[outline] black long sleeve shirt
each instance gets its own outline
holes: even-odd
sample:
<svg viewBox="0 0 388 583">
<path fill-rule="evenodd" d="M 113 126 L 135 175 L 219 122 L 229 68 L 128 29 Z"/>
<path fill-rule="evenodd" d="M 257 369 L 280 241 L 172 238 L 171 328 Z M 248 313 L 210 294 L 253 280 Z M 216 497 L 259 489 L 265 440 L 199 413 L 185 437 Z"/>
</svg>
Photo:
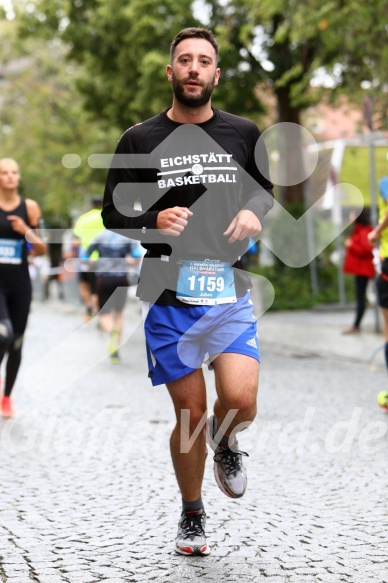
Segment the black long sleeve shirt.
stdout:
<svg viewBox="0 0 388 583">
<path fill-rule="evenodd" d="M 237 241 L 231 245 L 223 233 L 241 209 L 251 210 L 263 224 L 265 215 L 273 205 L 272 183 L 268 180 L 268 163 L 265 148 L 256 125 L 249 120 L 213 108 L 213 118 L 201 124 L 178 124 L 168 118 L 166 111 L 127 130 L 120 139 L 107 177 L 102 214 L 105 227 L 139 240 L 147 250 L 141 270 L 138 294 L 142 300 L 180 306 L 184 304 L 175 298 L 175 285 L 180 259 L 215 260 L 228 261 L 238 268 L 238 259 L 247 250 L 247 241 Z M 193 212 L 184 231 L 177 237 L 163 235 L 155 228 L 158 212 L 175 206 L 188 207 Z M 241 297 L 250 286 L 249 276 L 236 268 L 235 275 L 237 295 Z"/>
</svg>

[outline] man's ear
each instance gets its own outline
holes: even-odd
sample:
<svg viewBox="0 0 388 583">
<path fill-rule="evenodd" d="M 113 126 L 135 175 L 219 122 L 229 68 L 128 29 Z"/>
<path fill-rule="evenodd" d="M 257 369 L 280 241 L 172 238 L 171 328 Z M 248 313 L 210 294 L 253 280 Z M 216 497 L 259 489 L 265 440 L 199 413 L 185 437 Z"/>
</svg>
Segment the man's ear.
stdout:
<svg viewBox="0 0 388 583">
<path fill-rule="evenodd" d="M 167 77 L 169 82 L 173 81 L 172 80 L 172 69 L 171 65 L 167 65 L 166 68 Z"/>
</svg>

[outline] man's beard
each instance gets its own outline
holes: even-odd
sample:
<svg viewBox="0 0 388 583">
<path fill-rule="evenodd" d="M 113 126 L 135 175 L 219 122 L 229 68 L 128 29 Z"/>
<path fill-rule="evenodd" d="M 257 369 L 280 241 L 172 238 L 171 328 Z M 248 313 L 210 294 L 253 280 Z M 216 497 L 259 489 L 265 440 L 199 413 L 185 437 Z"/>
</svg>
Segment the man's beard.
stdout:
<svg viewBox="0 0 388 583">
<path fill-rule="evenodd" d="M 177 82 L 172 74 L 172 88 L 175 98 L 183 105 L 189 107 L 196 108 L 205 105 L 209 102 L 214 89 L 215 83 L 215 75 L 212 81 L 205 85 L 201 87 L 201 93 L 195 96 L 193 95 L 188 95 L 184 93 L 184 83 Z"/>
</svg>

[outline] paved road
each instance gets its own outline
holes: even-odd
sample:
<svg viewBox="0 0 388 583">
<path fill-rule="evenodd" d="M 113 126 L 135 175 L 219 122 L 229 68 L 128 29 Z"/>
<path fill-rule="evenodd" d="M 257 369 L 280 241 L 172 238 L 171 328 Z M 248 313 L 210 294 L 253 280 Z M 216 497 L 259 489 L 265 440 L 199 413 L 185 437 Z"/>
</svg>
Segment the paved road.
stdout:
<svg viewBox="0 0 388 583">
<path fill-rule="evenodd" d="M 251 455 L 247 459 L 249 486 L 244 499 L 230 500 L 219 491 L 212 476 L 212 459 L 208 456 L 203 495 L 208 516 L 207 535 L 213 551 L 207 558 L 178 557 L 172 548 L 181 504 L 172 471 L 167 440 L 173 423 L 173 410 L 164 388 L 152 388 L 148 381 L 138 305 L 130 300 L 126 312 L 128 342 L 122 347 L 122 364 L 113 366 L 105 356 L 105 339 L 94 322 L 82 326 L 80 310 L 55 302 L 45 305 L 35 301 L 26 337 L 22 371 L 15 390 L 17 417 L 7 421 L 0 419 L 1 444 L 0 505 L 0 580 L 12 583 L 182 582 L 348 583 L 388 582 L 387 513 L 387 473 L 388 417 L 376 404 L 376 393 L 387 385 L 386 372 L 378 359 L 374 373 L 367 366 L 366 353 L 382 339 L 370 333 L 363 339 L 340 338 L 338 316 L 327 314 L 266 314 L 261 321 L 262 368 L 258 418 L 254 425 L 240 436 L 240 446 Z M 328 325 L 339 342 L 321 343 Z M 209 406 L 214 399 L 213 374 L 206 372 L 209 383 Z M 343 346 L 366 344 L 360 356 Z M 339 316 L 346 326 L 349 314 Z M 291 334 L 299 328 L 299 341 Z"/>
</svg>

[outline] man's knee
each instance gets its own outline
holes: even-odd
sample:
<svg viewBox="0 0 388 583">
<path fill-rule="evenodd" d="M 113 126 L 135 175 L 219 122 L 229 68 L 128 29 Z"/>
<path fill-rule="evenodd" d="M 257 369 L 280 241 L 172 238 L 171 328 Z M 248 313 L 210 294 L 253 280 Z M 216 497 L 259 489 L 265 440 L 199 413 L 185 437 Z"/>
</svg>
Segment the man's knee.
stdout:
<svg viewBox="0 0 388 583">
<path fill-rule="evenodd" d="M 248 421 L 253 421 L 256 416 L 257 412 L 257 402 L 256 397 L 255 399 L 248 403 L 246 405 L 244 409 L 242 409 L 241 417 L 245 420 Z"/>
<path fill-rule="evenodd" d="M 201 407 L 193 407 L 185 409 L 186 408 L 181 409 L 180 424 L 185 426 L 185 429 L 189 431 L 190 435 L 194 432 L 198 433 L 205 429 L 207 417 L 207 410 Z"/>
<path fill-rule="evenodd" d="M 257 394 L 256 390 L 247 391 L 239 391 L 238 393 L 229 395 L 227 397 L 221 398 L 221 402 L 225 410 L 229 411 L 236 410 L 236 415 L 240 418 L 245 418 L 251 420 L 255 417 L 257 410 Z"/>
</svg>

